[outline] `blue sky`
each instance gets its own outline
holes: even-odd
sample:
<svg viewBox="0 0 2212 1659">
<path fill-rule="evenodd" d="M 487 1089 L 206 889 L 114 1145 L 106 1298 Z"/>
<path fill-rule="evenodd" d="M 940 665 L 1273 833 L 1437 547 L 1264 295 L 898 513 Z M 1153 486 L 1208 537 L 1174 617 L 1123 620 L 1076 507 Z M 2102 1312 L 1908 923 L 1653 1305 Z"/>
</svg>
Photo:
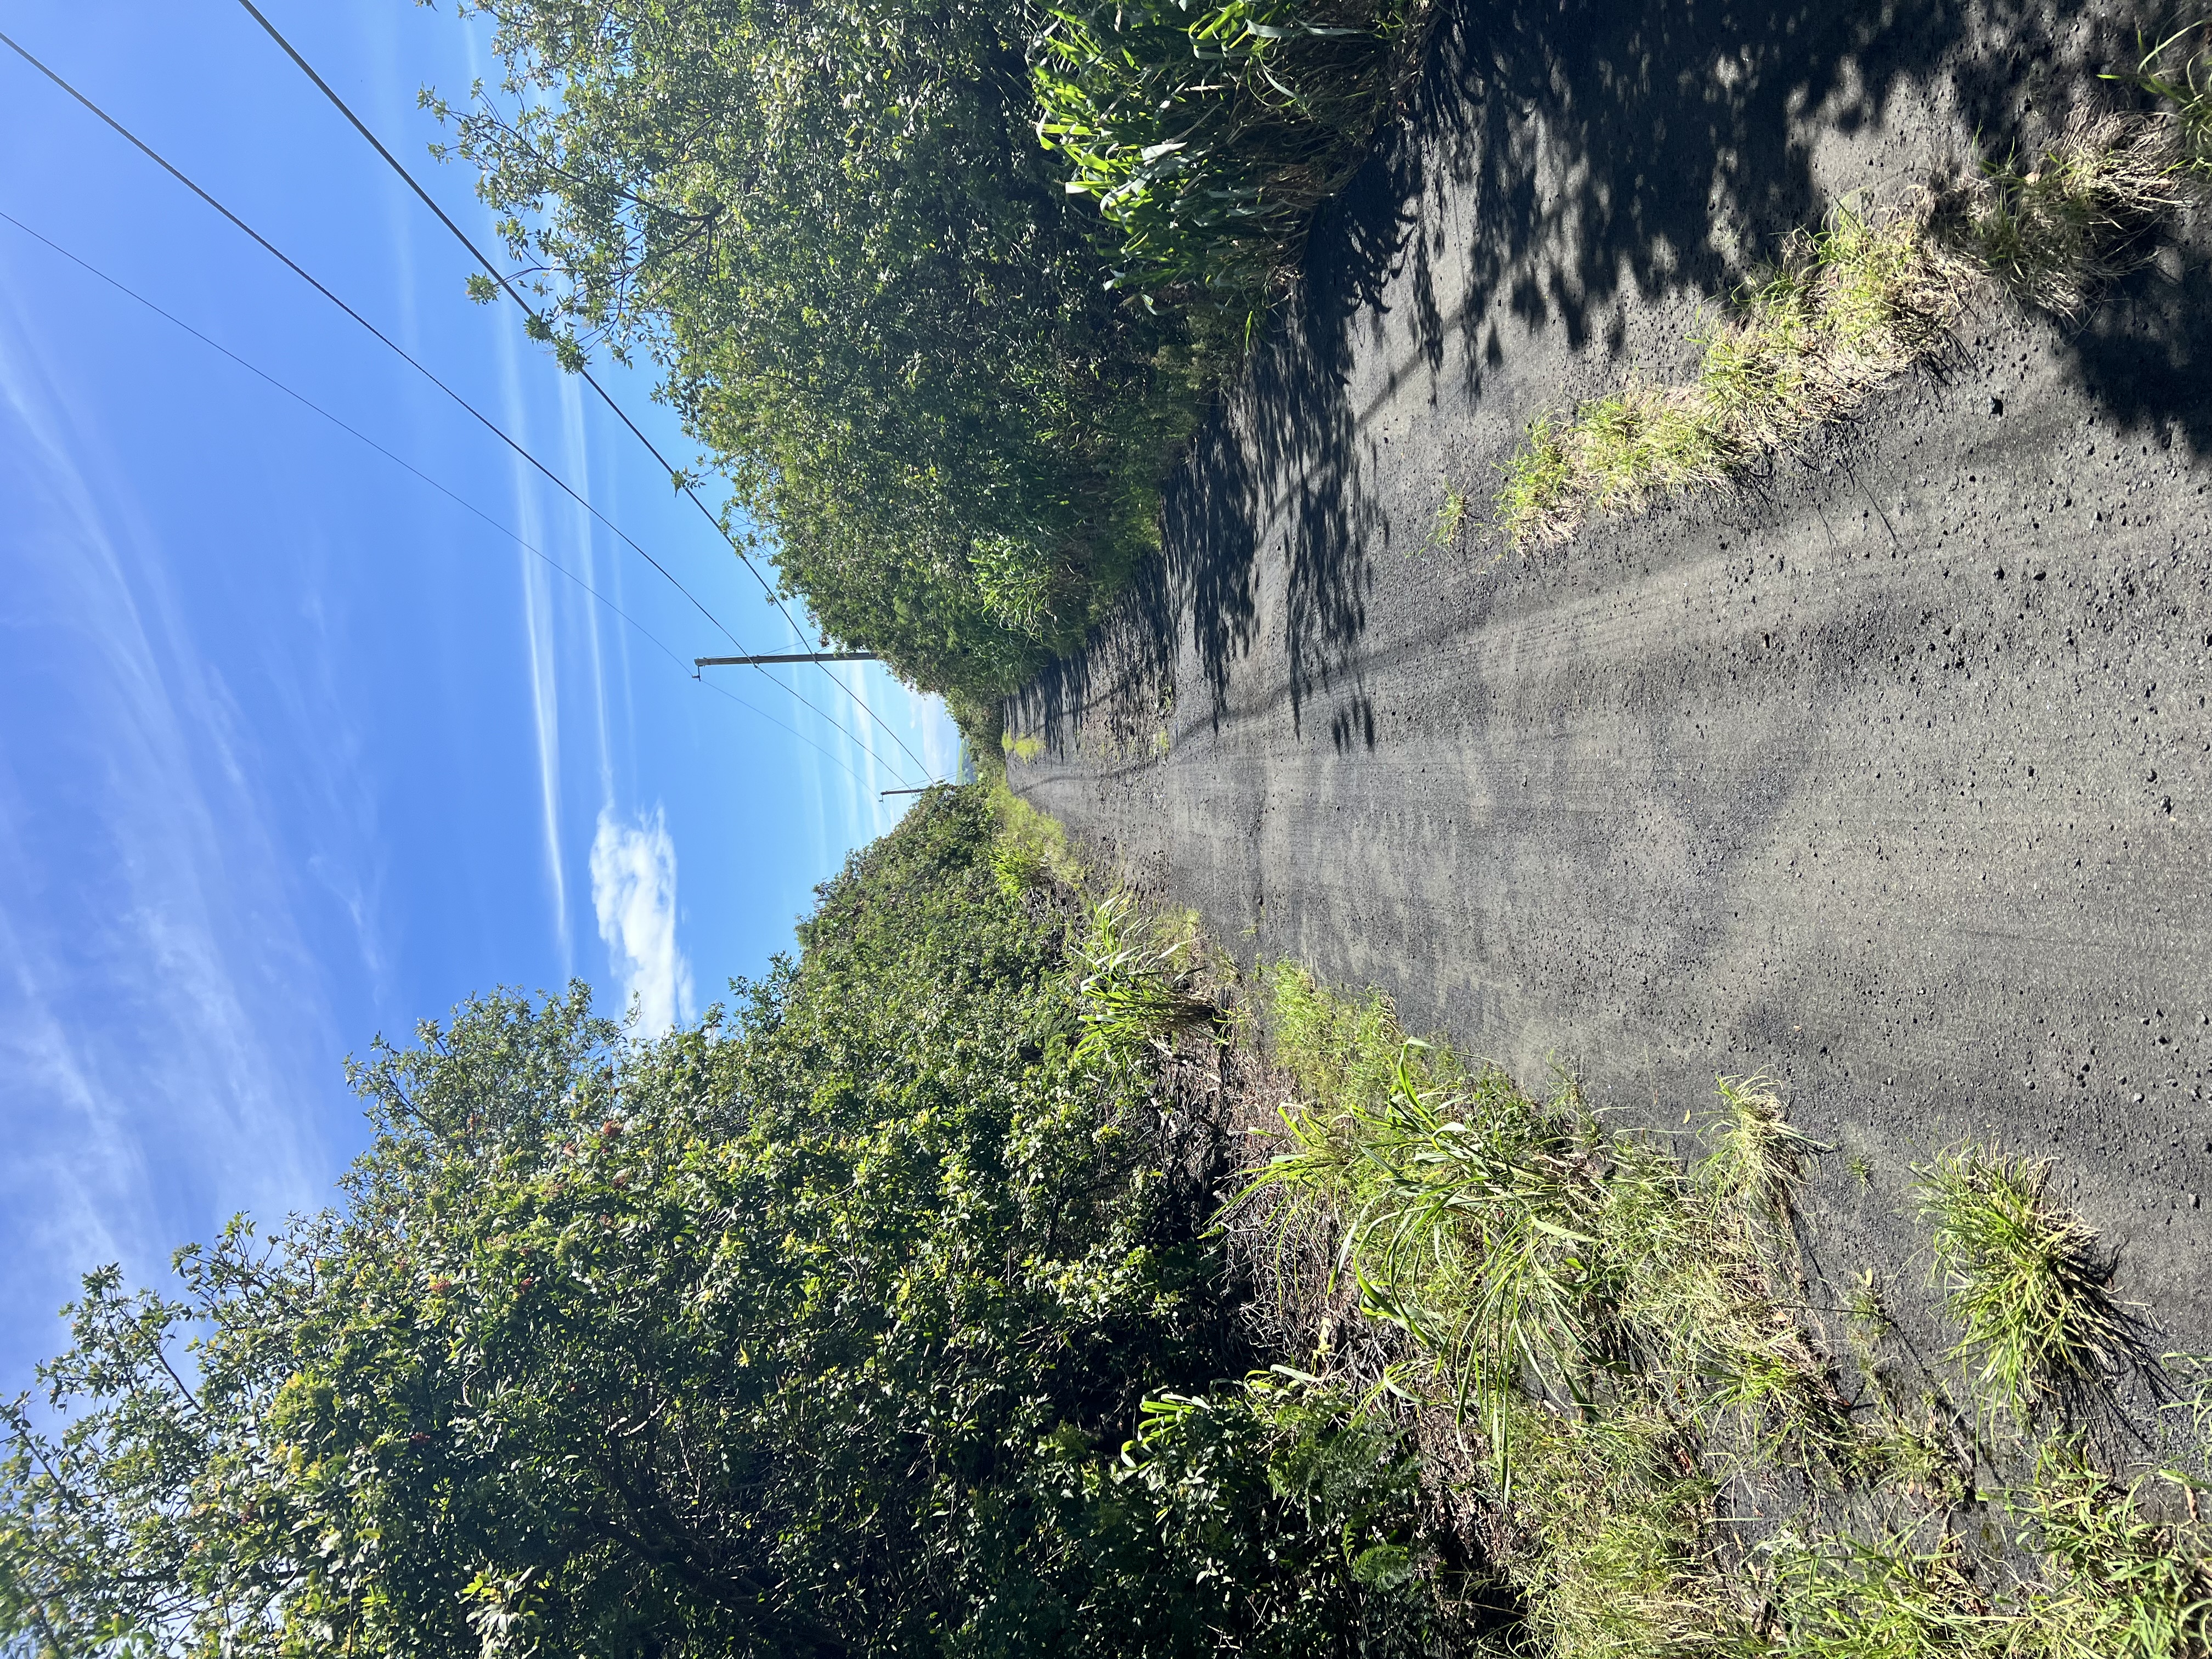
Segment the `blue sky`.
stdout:
<svg viewBox="0 0 2212 1659">
<path fill-rule="evenodd" d="M 12 1392 L 64 1335 L 53 1315 L 84 1267 L 117 1258 L 143 1278 L 240 1207 L 267 1214 L 319 1204 L 364 1134 L 343 1058 L 495 984 L 545 988 L 576 975 L 653 1025 L 690 1017 L 784 947 L 817 883 L 905 805 L 875 792 L 950 774 L 955 739 L 941 709 L 866 665 L 836 670 L 920 758 L 911 759 L 817 669 L 799 670 L 804 693 L 868 740 L 881 763 L 759 675 L 678 665 L 734 648 L 683 595 L 406 366 L 20 61 L 0 50 L 0 208 L 343 420 L 534 546 L 544 557 L 11 224 L 0 222 L 0 1388 Z M 521 335 L 516 313 L 465 301 L 466 256 L 230 0 L 0 0 L 3 27 L 435 369 L 656 556 L 751 651 L 795 642 L 723 542 L 585 387 Z M 436 129 L 415 105 L 422 83 L 456 92 L 488 70 L 480 30 L 397 0 L 264 0 L 264 9 L 465 227 L 489 227 L 465 170 L 423 159 Z M 602 380 L 672 456 L 692 455 L 642 377 L 601 364 Z"/>
</svg>

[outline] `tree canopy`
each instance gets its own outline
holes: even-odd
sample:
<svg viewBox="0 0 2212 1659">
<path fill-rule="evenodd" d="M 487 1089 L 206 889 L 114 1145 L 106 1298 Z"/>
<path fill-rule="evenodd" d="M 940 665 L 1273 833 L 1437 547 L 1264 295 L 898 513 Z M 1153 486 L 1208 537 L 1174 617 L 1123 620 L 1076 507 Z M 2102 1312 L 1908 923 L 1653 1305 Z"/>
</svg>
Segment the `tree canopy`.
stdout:
<svg viewBox="0 0 2212 1659">
<path fill-rule="evenodd" d="M 483 997 L 355 1068 L 378 1132 L 332 1209 L 265 1231 L 241 1218 L 212 1244 L 179 1252 L 176 1294 L 131 1290 L 112 1267 L 88 1278 L 70 1352 L 46 1369 L 40 1421 L 19 1402 L 0 1497 L 0 1638 L 34 1653 L 675 1656 L 1209 1653 L 1228 1637 L 1249 1653 L 1419 1650 L 1431 1604 L 1409 1567 L 1420 1544 L 1405 1453 L 1327 1391 L 1255 1363 L 1239 1334 L 1237 1286 L 1206 1224 L 1214 1144 L 1140 1056 L 1085 1048 L 1064 957 L 1069 915 L 999 882 L 981 805 L 945 790 L 825 887 L 800 952 L 697 1029 L 641 1043 L 592 1012 L 586 994 Z"/>
<path fill-rule="evenodd" d="M 428 94 L 549 305 L 568 362 L 599 344 L 650 352 L 666 369 L 665 393 L 735 482 L 734 507 L 770 532 L 785 580 L 838 638 L 880 651 L 919 686 L 995 697 L 1083 632 L 1102 596 L 1155 541 L 1160 479 L 1317 201 L 1335 187 L 1374 117 L 1382 60 L 1406 9 L 1290 0 L 1186 15 L 1164 7 L 1077 10 L 886 0 L 479 0 L 507 70 L 500 85 L 453 105 Z"/>
</svg>

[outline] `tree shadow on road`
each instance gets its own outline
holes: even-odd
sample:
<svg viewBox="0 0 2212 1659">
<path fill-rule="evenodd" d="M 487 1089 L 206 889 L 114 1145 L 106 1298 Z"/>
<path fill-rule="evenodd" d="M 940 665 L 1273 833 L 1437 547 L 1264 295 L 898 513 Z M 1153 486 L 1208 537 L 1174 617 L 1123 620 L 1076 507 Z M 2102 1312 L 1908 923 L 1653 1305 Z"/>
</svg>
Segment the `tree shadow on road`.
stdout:
<svg viewBox="0 0 2212 1659">
<path fill-rule="evenodd" d="M 1823 136 L 1885 132 L 1896 140 L 1893 188 L 1916 187 L 1961 132 L 2013 135 L 2032 144 L 2081 109 L 2123 97 L 2100 73 L 2132 65 L 2154 12 L 2087 19 L 2078 7 L 2020 0 L 1824 0 L 1727 8 L 1689 0 L 1455 0 L 1439 19 L 1426 60 L 1360 173 L 1313 228 L 1301 281 L 1241 380 L 1204 426 L 1166 492 L 1163 552 L 1082 654 L 1045 674 L 1024 701 L 1025 717 L 1056 732 L 1123 684 L 1170 682 L 1188 646 L 1217 728 L 1231 708 L 1234 671 L 1279 629 L 1282 656 L 1255 698 L 1286 689 L 1296 731 L 1317 699 L 1333 702 L 1330 737 L 1340 750 L 1374 741 L 1358 661 L 1378 552 L 1420 533 L 1395 523 L 1376 485 L 1372 421 L 1412 375 L 1475 399 L 1512 349 L 1504 335 L 1620 344 L 1624 306 L 1727 295 L 1791 231 L 1825 211 L 1814 150 Z M 2137 283 L 2130 307 L 2102 314 L 2069 343 L 2082 379 L 2128 423 L 2179 430 L 2212 447 L 2212 406 L 2197 391 L 2212 354 L 2212 313 Z M 1270 561 L 1279 562 L 1280 614 L 1265 620 Z M 1474 228 L 1455 251 L 1443 233 L 1448 218 Z"/>
</svg>

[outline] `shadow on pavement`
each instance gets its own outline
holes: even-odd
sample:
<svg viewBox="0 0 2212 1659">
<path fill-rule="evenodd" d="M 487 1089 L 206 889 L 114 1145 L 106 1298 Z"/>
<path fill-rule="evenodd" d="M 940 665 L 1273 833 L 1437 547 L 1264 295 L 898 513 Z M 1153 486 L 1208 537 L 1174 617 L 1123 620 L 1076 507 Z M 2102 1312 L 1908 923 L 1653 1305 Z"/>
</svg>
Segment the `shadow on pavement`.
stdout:
<svg viewBox="0 0 2212 1659">
<path fill-rule="evenodd" d="M 2038 141 L 2078 109 L 2128 95 L 2099 74 L 2137 60 L 2135 22 L 2025 0 L 1718 6 L 1686 0 L 1458 0 L 1438 21 L 1425 64 L 1348 191 L 1315 224 L 1300 284 L 1241 380 L 1207 420 L 1165 492 L 1164 550 L 1082 653 L 1054 665 L 1017 702 L 1018 718 L 1054 744 L 1107 706 L 1153 704 L 1189 645 L 1217 729 L 1229 707 L 1234 668 L 1261 646 L 1264 561 L 1280 559 L 1282 658 L 1262 696 L 1285 678 L 1296 729 L 1317 696 L 1334 698 L 1330 738 L 1340 750 L 1373 745 L 1375 726 L 1358 665 L 1376 553 L 1426 528 L 1394 526 L 1369 483 L 1363 428 L 1405 373 L 1440 376 L 1455 358 L 1468 398 L 1506 358 L 1493 319 L 1501 306 L 1534 332 L 1558 329 L 1571 347 L 1618 336 L 1622 303 L 1729 293 L 1782 236 L 1824 211 L 1812 164 L 1816 138 L 1877 129 L 1942 93 L 1962 129 Z M 2212 404 L 2199 390 L 2212 355 L 2212 321 L 2149 276 L 2135 280 L 2069 343 L 2081 379 L 2125 425 L 2212 447 Z M 1395 295 L 1410 303 L 1413 358 L 1365 408 L 1355 406 L 1352 381 L 1362 352 L 1379 349 Z M 1449 254 L 1442 227 L 1447 202 L 1470 204 L 1476 229 L 1462 257 Z M 1885 185 L 1908 190 L 1951 157 L 1926 152 L 1927 137 Z"/>
</svg>

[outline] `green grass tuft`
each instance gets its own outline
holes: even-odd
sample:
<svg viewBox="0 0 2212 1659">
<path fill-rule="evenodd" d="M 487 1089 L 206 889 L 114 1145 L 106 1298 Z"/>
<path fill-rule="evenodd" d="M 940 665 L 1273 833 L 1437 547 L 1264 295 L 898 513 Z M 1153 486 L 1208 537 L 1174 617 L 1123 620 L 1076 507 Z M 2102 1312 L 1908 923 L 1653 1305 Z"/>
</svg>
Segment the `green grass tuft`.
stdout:
<svg viewBox="0 0 2212 1659">
<path fill-rule="evenodd" d="M 2175 122 L 2114 116 L 2066 135 L 2027 167 L 2014 158 L 1985 166 L 1982 186 L 1972 191 L 1956 224 L 1942 227 L 1978 267 L 2024 304 L 2067 319 L 2079 319 L 2099 288 L 2144 262 L 2148 232 L 2185 207 L 2193 197 Z"/>
<path fill-rule="evenodd" d="M 1463 530 L 1467 505 L 1465 492 L 1447 482 L 1442 501 L 1436 514 L 1426 544 L 1428 551 L 1447 551 L 1456 544 Z"/>
<path fill-rule="evenodd" d="M 2130 82 L 2174 106 L 2185 164 L 2197 173 L 2212 175 L 2212 22 L 2203 22 L 2178 31 L 2156 46 L 2146 49 L 2136 71 L 2116 78 Z"/>
<path fill-rule="evenodd" d="M 1087 873 L 1058 821 L 1032 806 L 1008 787 L 1002 772 L 994 769 L 985 787 L 997 828 L 989 857 L 998 884 L 1010 896 L 1018 896 L 1028 889 L 1055 887 L 1079 895 L 1085 889 Z"/>
<path fill-rule="evenodd" d="M 1984 1403 L 2002 1407 L 2023 1427 L 2052 1397 L 2099 1382 L 2134 1346 L 2128 1323 L 2109 1293 L 2111 1267 L 2096 1258 L 2097 1234 L 2083 1220 L 2045 1197 L 2051 1165 L 1968 1146 L 1916 1170 L 1919 1212 L 1931 1227 L 1935 1264 L 1947 1290 L 1948 1309 L 1963 1332 L 1953 1357 L 1969 1367 Z"/>
<path fill-rule="evenodd" d="M 1877 220 L 1847 202 L 1836 208 L 1822 232 L 1791 239 L 1773 270 L 1741 292 L 1735 317 L 1709 330 L 1697 378 L 1673 389 L 1635 380 L 1618 393 L 1581 404 L 1570 417 L 1540 416 L 1510 462 L 1496 506 L 1502 529 L 1515 545 L 1568 539 L 1589 512 L 1633 512 L 1674 494 L 1722 483 L 1743 461 L 1797 441 L 1812 428 L 1854 408 L 1875 385 L 1927 349 L 1956 312 L 1955 284 L 1948 282 L 1945 261 L 1923 248 L 1920 216 Z"/>
<path fill-rule="evenodd" d="M 1515 547 L 1566 541 L 1591 514 L 1635 512 L 1674 495 L 1722 483 L 1740 466 L 1796 446 L 1821 425 L 1849 415 L 1883 383 L 1933 354 L 1977 289 L 1997 286 L 2022 303 L 2063 319 L 2079 318 L 2100 287 L 2146 259 L 2151 234 L 2212 188 L 2212 26 L 2198 26 L 2148 51 L 2130 79 L 2172 106 L 2159 116 L 2112 116 L 2074 128 L 2027 163 L 2012 156 L 1962 180 L 1937 181 L 1923 200 L 1881 216 L 1846 198 L 1817 232 L 1793 235 L 1771 269 L 1737 294 L 1734 313 L 1704 336 L 1702 363 L 1690 382 L 1669 388 L 1632 379 L 1622 390 L 1530 422 L 1493 501 L 1499 529 Z"/>
<path fill-rule="evenodd" d="M 1188 919 L 1146 915 L 1128 890 L 1121 889 L 1092 905 L 1082 936 L 1069 946 L 1071 976 L 1084 1032 L 1077 1052 L 1102 1058 L 1125 1059 L 1146 1048 L 1165 1048 L 1179 1033 L 1210 1027 L 1219 1012 L 1213 1000 L 1198 992 L 1194 981 L 1201 951 Z"/>
<path fill-rule="evenodd" d="M 1806 1157 L 1826 1148 L 1788 1123 L 1776 1080 L 1762 1074 L 1744 1078 L 1716 1079 L 1723 1109 L 1705 1132 L 1710 1150 L 1700 1168 L 1723 1198 L 1778 1223 L 1786 1223 L 1793 1212 L 1796 1194 L 1804 1178 Z"/>
</svg>

